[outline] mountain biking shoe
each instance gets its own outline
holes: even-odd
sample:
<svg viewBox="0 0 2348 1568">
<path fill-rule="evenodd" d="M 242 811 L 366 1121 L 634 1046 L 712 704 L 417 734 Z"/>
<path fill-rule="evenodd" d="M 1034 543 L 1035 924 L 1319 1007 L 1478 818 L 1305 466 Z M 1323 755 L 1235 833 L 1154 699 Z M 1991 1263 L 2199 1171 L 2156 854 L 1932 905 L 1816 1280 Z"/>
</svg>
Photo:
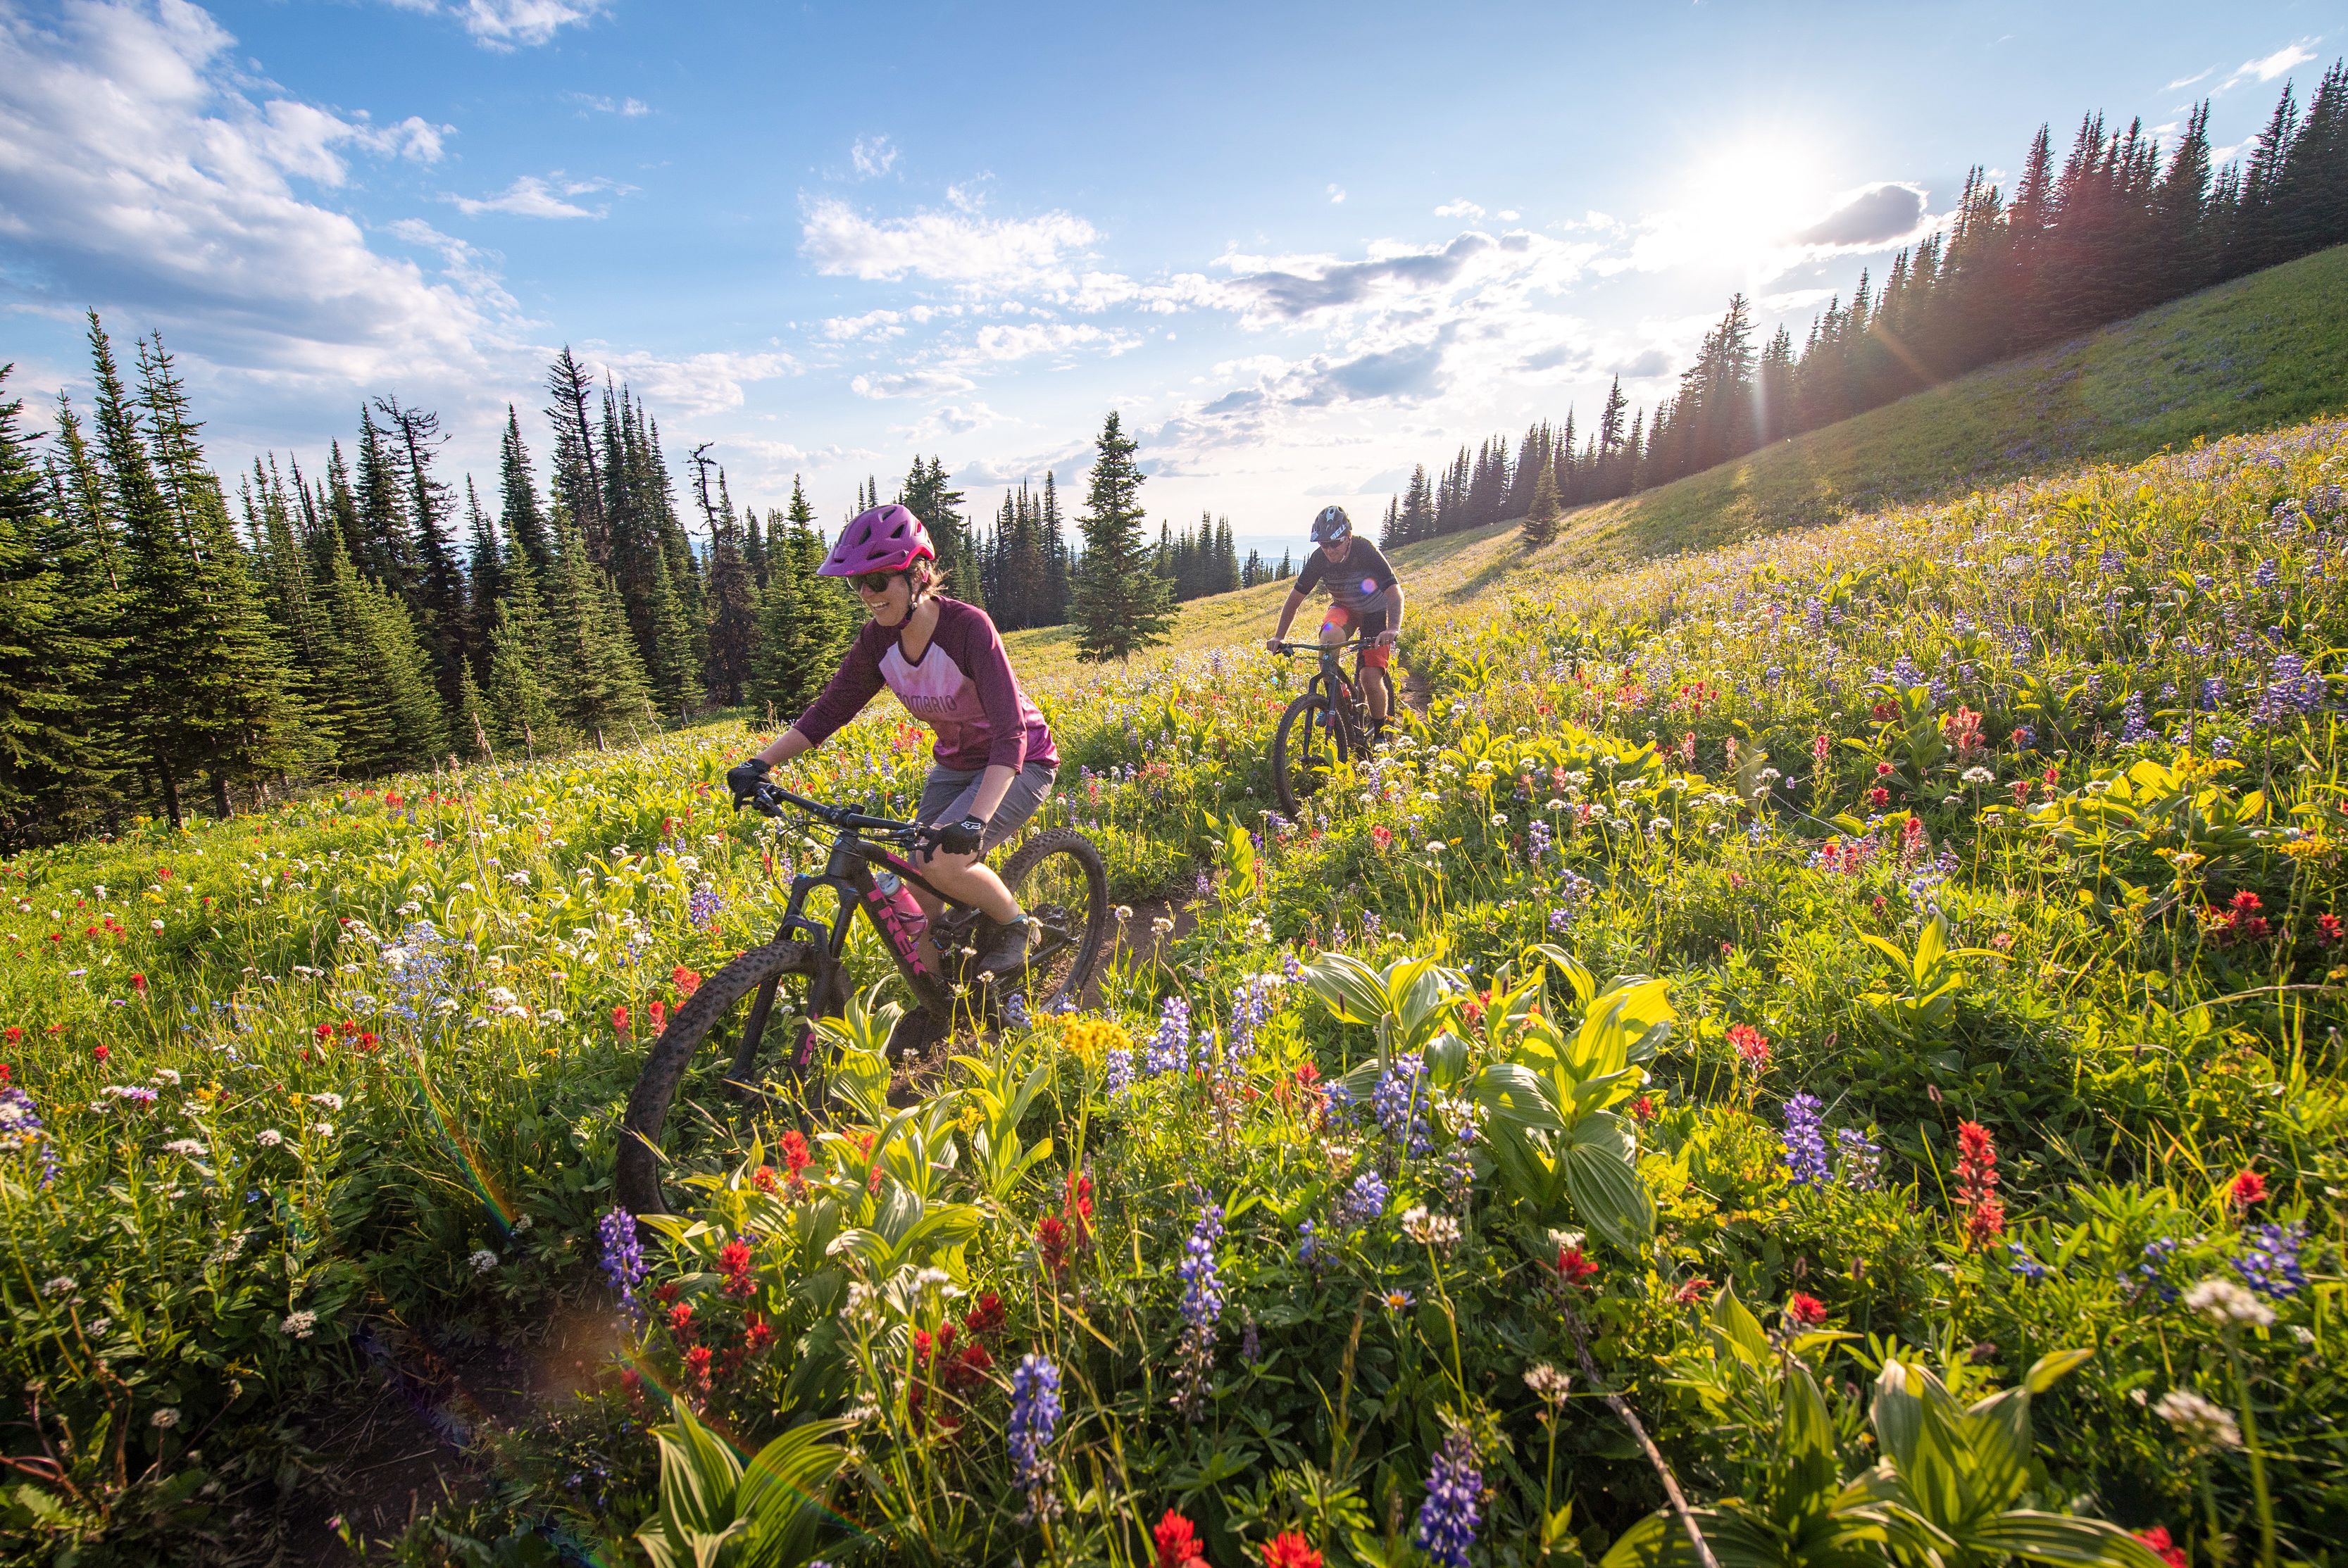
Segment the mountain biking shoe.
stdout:
<svg viewBox="0 0 2348 1568">
<path fill-rule="evenodd" d="M 902 1014 L 893 1027 L 884 1049 L 884 1058 L 891 1063 L 903 1063 L 922 1057 L 948 1033 L 946 1027 L 925 1008 L 915 1008 Z"/>
<path fill-rule="evenodd" d="M 1033 919 L 1023 914 L 1019 919 L 1007 925 L 986 921 L 991 929 L 983 937 L 979 956 L 973 972 L 979 979 L 1012 975 L 1025 965 L 1037 928 Z"/>
</svg>

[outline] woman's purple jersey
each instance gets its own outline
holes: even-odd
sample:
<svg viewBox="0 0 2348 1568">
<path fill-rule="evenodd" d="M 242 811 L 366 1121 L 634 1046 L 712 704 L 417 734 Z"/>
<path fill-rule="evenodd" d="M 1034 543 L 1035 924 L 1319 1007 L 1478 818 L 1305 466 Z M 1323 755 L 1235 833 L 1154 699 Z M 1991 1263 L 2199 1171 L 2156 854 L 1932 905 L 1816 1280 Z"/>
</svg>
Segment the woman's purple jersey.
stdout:
<svg viewBox="0 0 2348 1568">
<path fill-rule="evenodd" d="M 895 692 L 908 712 L 937 732 L 932 756 L 942 767 L 973 771 L 997 764 L 1017 771 L 1032 762 L 1057 767 L 1058 760 L 1050 729 L 1015 681 L 1002 641 L 989 617 L 974 607 L 942 596 L 933 635 L 919 661 L 906 660 L 895 630 L 868 619 L 831 681 L 793 726 L 812 744 L 819 744 L 854 717 L 884 685 Z"/>
</svg>

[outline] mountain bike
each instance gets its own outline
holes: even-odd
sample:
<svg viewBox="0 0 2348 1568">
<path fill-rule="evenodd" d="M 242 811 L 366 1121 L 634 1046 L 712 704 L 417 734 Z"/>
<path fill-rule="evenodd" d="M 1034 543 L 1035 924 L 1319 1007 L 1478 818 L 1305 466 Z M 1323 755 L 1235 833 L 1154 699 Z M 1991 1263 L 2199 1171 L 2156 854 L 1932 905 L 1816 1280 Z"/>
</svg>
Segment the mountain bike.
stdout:
<svg viewBox="0 0 2348 1568">
<path fill-rule="evenodd" d="M 1389 722 L 1395 712 L 1395 691 L 1384 667 L 1364 665 L 1359 655 L 1368 645 L 1356 639 L 1331 645 L 1315 640 L 1282 642 L 1281 652 L 1312 651 L 1318 655 L 1319 670 L 1283 712 L 1272 741 L 1272 760 L 1275 794 L 1282 814 L 1292 821 L 1301 819 L 1303 804 L 1317 794 L 1338 765 L 1365 755 L 1377 735 L 1364 692 L 1363 680 L 1373 673 L 1385 687 Z M 1349 679 L 1338 657 L 1351 649 L 1357 653 L 1354 673 Z"/>
<path fill-rule="evenodd" d="M 652 1045 L 626 1107 L 616 1156 L 615 1196 L 633 1214 L 664 1212 L 660 1145 L 664 1126 L 692 1062 L 706 1042 L 731 1050 L 717 1087 L 739 1100 L 757 1104 L 771 1076 L 808 1108 L 823 1102 L 819 1079 L 824 1057 L 818 1020 L 842 1015 L 851 994 L 842 960 L 853 921 L 863 911 L 918 1005 L 901 1018 L 888 1047 L 891 1057 L 913 1054 L 965 1022 L 977 1027 L 1020 1010 L 1047 1011 L 1074 1000 L 1090 981 L 1103 957 L 1110 923 L 1106 867 L 1097 847 L 1073 829 L 1051 829 L 1030 835 L 1001 868 L 1000 876 L 1040 929 L 1023 968 L 988 984 L 973 977 L 982 912 L 941 893 L 898 851 L 919 851 L 934 844 L 936 829 L 827 804 L 763 782 L 748 804 L 771 818 L 793 808 L 832 831 L 824 868 L 795 875 L 785 912 L 772 939 L 739 955 L 695 988 Z M 933 922 L 923 915 L 911 888 L 935 895 L 945 907 Z M 828 918 L 809 911 L 810 896 L 829 887 L 836 898 Z M 926 931 L 937 960 L 934 968 L 920 940 Z"/>
</svg>

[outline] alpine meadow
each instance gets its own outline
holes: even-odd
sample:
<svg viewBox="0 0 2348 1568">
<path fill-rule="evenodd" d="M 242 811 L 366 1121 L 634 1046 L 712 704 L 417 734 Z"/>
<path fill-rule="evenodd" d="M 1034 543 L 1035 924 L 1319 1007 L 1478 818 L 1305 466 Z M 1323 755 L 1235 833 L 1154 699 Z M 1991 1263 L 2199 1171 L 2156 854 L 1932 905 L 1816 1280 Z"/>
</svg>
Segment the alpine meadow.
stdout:
<svg viewBox="0 0 2348 1568">
<path fill-rule="evenodd" d="M 2165 125 L 2013 108 L 2012 159 L 1773 217 L 1745 287 L 1652 261 L 1678 231 L 1564 198 L 1553 222 L 1457 201 L 1455 241 L 1235 236 L 1195 272 L 1113 272 L 1114 238 L 1066 210 L 1015 220 L 1014 140 L 987 139 L 938 204 L 873 219 L 915 155 L 854 126 L 783 196 L 798 251 L 731 229 L 634 229 L 625 289 L 523 225 L 606 240 L 693 169 L 653 155 L 584 174 L 602 131 L 679 136 L 668 100 L 566 87 L 555 130 L 483 118 L 522 71 L 607 69 L 645 8 L 585 1 L 294 8 L 81 0 L 53 21 L 1 4 L 0 143 L 39 157 L 37 98 L 122 126 L 203 81 L 207 179 L 265 154 L 294 169 L 234 221 L 435 256 L 386 339 L 418 364 L 437 299 L 497 353 L 477 374 L 263 362 L 267 304 L 236 305 L 225 241 L 187 246 L 204 282 L 138 294 L 127 263 L 34 247 L 45 177 L 0 154 L 0 282 L 25 343 L 0 379 L 0 1562 L 28 1564 L 1214 1568 L 2206 1568 L 2348 1558 L 2348 63 L 2312 51 L 2343 19 L 2311 6 L 2288 49 L 2158 88 Z M 758 263 L 820 281 L 705 352 L 631 347 L 661 314 L 735 309 L 698 259 L 738 233 Z M 409 122 L 303 48 L 426 29 L 463 71 Z M 1008 713 L 1058 758 L 1032 816 L 985 838 Z M 1670 361 L 1531 341 L 1546 298 L 1566 321 L 1670 321 Z M 1179 73 L 1131 19 L 1066 18 L 1148 80 Z M 490 196 L 487 142 L 589 128 Z M 1353 480 L 1311 489 L 1262 460 L 1310 436 Z M 1372 232 L 1375 192 L 1313 173 L 1306 200 Z M 411 168 L 438 184 L 421 218 L 372 206 Z M 950 882 L 959 815 L 1001 881 Z M 1493 343 L 1533 369 L 1468 398 Z M 142 167 L 129 129 L 108 138 L 109 190 Z M 754 53 L 719 6 L 697 51 Z M 917 528 L 921 550 L 858 557 L 882 527 Z M 1348 350 L 1308 333 L 1378 312 Z M 812 715 L 893 688 L 836 731 Z M 510 249 L 440 230 L 505 220 Z M 1929 53 L 1922 21 L 1867 20 Z"/>
</svg>

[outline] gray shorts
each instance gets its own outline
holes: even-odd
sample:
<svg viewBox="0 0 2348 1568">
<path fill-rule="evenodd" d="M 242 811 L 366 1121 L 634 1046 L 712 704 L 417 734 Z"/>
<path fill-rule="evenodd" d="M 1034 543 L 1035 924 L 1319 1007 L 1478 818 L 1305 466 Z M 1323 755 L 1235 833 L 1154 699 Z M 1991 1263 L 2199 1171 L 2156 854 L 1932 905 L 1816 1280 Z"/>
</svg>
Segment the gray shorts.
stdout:
<svg viewBox="0 0 2348 1568">
<path fill-rule="evenodd" d="M 1039 763 L 1029 763 L 1014 777 L 984 831 L 982 853 L 993 850 L 1018 830 L 1033 815 L 1051 792 L 1057 770 Z M 959 770 L 932 764 L 925 781 L 918 813 L 921 822 L 932 825 L 952 825 L 970 816 L 985 770 Z"/>
</svg>

